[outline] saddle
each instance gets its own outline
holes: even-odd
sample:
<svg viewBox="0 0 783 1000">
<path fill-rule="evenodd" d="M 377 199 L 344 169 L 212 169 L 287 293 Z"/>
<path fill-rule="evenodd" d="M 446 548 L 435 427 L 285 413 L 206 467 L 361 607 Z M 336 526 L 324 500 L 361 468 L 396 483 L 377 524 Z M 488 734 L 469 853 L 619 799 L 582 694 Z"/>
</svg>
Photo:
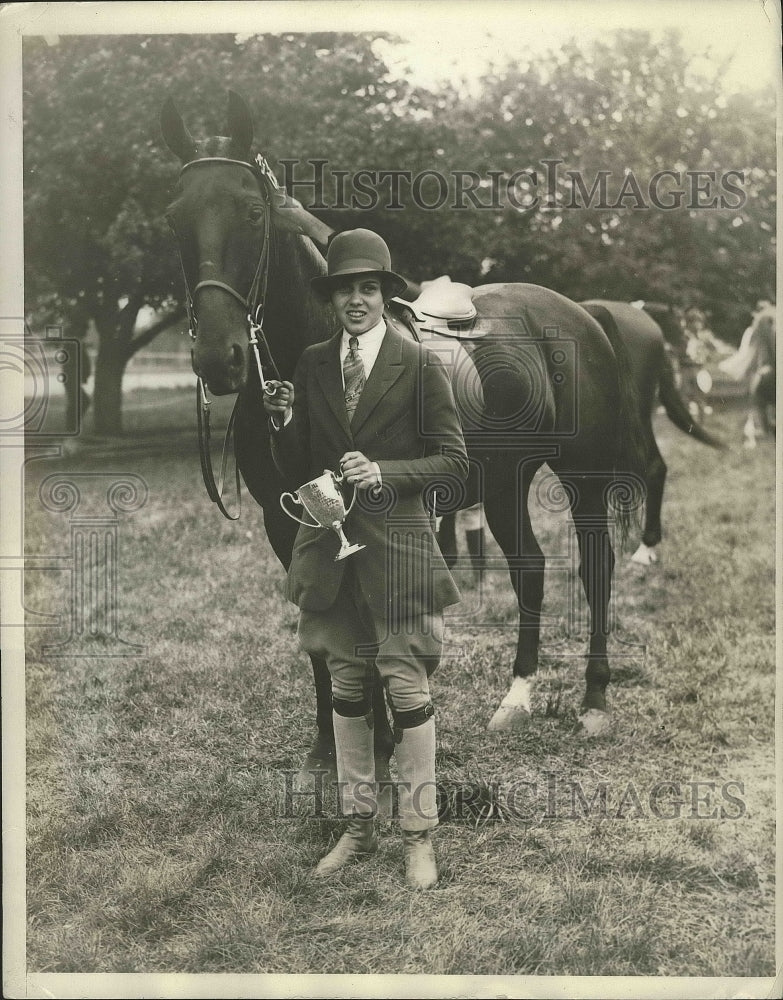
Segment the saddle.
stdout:
<svg viewBox="0 0 783 1000">
<path fill-rule="evenodd" d="M 453 283 L 446 277 L 425 284 L 423 293 L 412 303 L 395 297 L 388 302 L 385 316 L 398 331 L 421 344 L 438 356 L 448 371 L 464 430 L 471 431 L 481 427 L 484 408 L 484 398 L 480 376 L 472 356 L 477 340 L 486 335 L 487 329 L 472 333 L 478 312 L 472 301 L 472 290 L 469 286 Z"/>
<path fill-rule="evenodd" d="M 477 340 L 487 335 L 487 329 L 477 322 L 477 311 L 472 299 L 473 290 L 468 285 L 451 281 L 448 276 L 443 276 L 422 284 L 422 292 L 414 302 L 410 303 L 395 297 L 390 302 L 390 311 L 409 326 L 418 340 L 430 340 L 433 335 L 462 340 Z M 417 331 L 424 335 L 417 337 Z"/>
</svg>

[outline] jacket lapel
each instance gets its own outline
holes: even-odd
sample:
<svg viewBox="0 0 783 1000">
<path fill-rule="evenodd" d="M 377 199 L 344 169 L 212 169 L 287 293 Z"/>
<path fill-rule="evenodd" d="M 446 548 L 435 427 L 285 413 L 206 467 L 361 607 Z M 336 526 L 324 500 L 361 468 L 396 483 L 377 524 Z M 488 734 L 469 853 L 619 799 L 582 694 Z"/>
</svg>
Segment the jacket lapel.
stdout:
<svg viewBox="0 0 783 1000">
<path fill-rule="evenodd" d="M 374 365 L 360 398 L 350 426 L 351 434 L 354 438 L 385 395 L 403 372 L 405 367 L 402 361 L 402 337 L 387 325 L 386 332 Z M 337 375 L 338 386 L 343 406 L 341 377 L 339 371 L 339 350 Z"/>
<path fill-rule="evenodd" d="M 345 403 L 340 362 L 340 346 L 342 335 L 341 329 L 327 344 L 316 373 L 320 385 L 330 408 L 345 434 L 348 441 L 352 442 L 351 428 L 349 424 Z"/>
</svg>

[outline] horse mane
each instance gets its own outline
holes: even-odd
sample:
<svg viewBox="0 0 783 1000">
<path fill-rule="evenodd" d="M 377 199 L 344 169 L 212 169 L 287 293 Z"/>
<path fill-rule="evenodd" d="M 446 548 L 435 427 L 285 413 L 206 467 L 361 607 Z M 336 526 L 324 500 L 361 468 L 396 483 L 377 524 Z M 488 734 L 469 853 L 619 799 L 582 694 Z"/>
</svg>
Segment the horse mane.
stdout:
<svg viewBox="0 0 783 1000">
<path fill-rule="evenodd" d="M 325 305 L 311 289 L 310 278 L 326 273 L 326 262 L 310 238 L 275 227 L 269 276 L 264 326 L 272 354 L 284 378 L 290 378 L 300 355 L 306 347 L 329 338 L 335 332 L 336 322 L 331 307 Z"/>
</svg>

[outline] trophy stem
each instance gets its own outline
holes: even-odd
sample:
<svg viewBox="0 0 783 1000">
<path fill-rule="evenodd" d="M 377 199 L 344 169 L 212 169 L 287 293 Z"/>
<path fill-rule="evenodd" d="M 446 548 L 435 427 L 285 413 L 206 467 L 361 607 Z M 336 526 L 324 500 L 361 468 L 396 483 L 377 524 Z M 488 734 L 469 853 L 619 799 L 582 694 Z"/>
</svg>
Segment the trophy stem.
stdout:
<svg viewBox="0 0 783 1000">
<path fill-rule="evenodd" d="M 334 560 L 339 561 L 354 553 L 363 549 L 366 545 L 356 543 L 352 544 L 348 542 L 343 530 L 341 521 L 335 521 L 332 525 L 333 530 L 337 533 L 340 540 L 341 546 L 339 551 Z"/>
</svg>

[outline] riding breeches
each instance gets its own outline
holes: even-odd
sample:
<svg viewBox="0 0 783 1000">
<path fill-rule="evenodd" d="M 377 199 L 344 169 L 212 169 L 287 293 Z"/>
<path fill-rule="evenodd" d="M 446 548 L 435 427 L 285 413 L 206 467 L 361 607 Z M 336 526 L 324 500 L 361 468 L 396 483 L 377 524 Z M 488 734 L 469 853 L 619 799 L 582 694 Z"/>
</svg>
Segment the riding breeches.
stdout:
<svg viewBox="0 0 783 1000">
<path fill-rule="evenodd" d="M 440 612 L 420 615 L 405 622 L 400 630 L 390 630 L 385 621 L 374 621 L 358 589 L 352 572 L 346 566 L 346 573 L 334 604 L 324 612 L 301 611 L 298 629 L 300 643 L 305 652 L 325 658 L 331 675 L 333 699 L 371 704 L 372 669 L 375 664 L 387 690 L 389 701 L 394 713 L 410 712 L 425 707 L 430 701 L 428 678 L 440 661 L 443 637 L 443 618 Z"/>
</svg>

